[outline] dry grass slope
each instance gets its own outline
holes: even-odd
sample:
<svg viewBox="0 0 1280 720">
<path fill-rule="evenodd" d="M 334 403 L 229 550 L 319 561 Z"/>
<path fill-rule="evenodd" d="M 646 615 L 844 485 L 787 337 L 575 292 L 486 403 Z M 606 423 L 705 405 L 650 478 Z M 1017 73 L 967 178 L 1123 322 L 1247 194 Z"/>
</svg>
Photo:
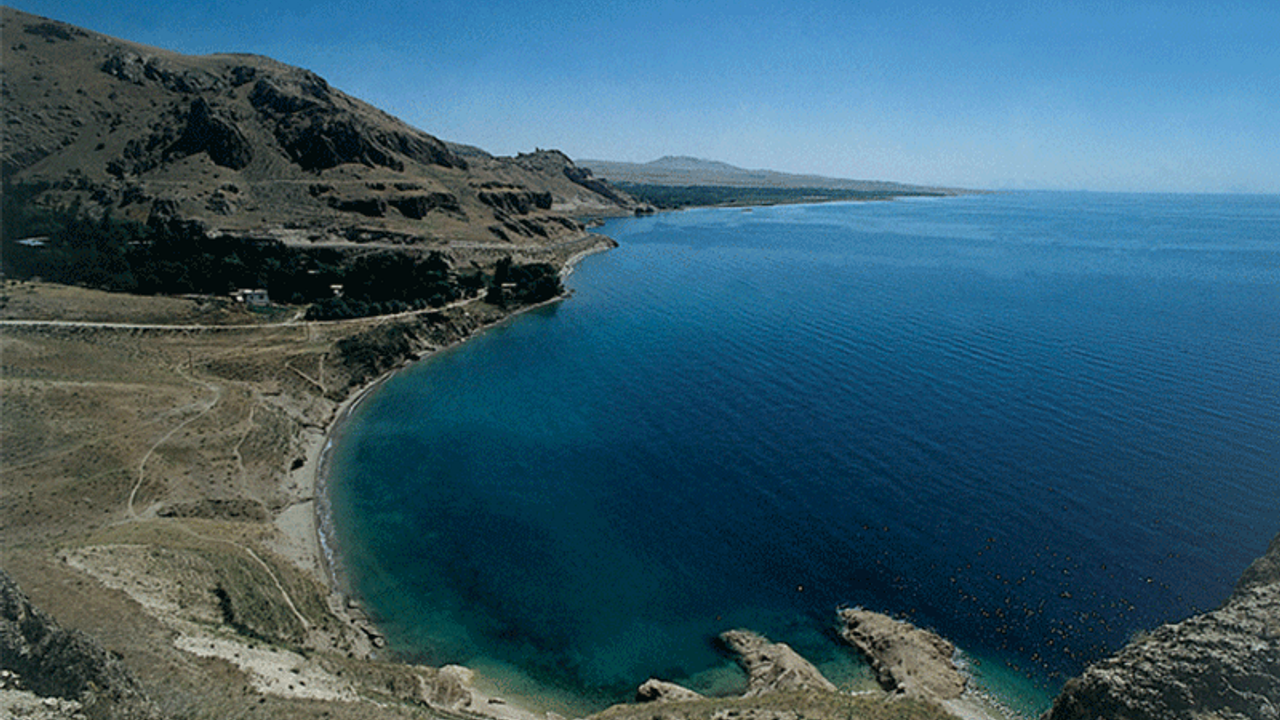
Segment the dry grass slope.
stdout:
<svg viewBox="0 0 1280 720">
<path fill-rule="evenodd" d="M 70 628 L 87 631 L 124 659 L 167 717 L 215 717 L 277 712 L 292 717 L 411 717 L 423 711 L 419 681 L 376 713 L 371 704 L 337 699 L 389 698 L 389 690 L 341 679 L 355 665 L 369 662 L 372 627 L 332 596 L 314 554 L 307 551 L 315 448 L 338 403 L 351 390 L 351 370 L 334 354 L 334 341 L 383 322 L 416 323 L 416 319 L 358 321 L 338 324 L 261 325 L 249 317 L 230 317 L 235 324 L 216 329 L 167 331 L 93 326 L 3 326 L 0 330 L 0 474 L 0 565 L 8 569 L 35 603 Z M 138 300 L 81 289 L 7 283 L 11 315 L 57 310 L 62 316 L 124 320 L 118 307 L 137 301 L 147 322 L 188 323 L 205 314 L 193 300 L 150 298 Z M 236 660 L 256 649 L 275 652 L 257 667 Z M 392 673 L 429 678 L 434 671 L 402 667 Z M 313 677 L 311 685 L 275 681 L 278 676 Z M 301 531 L 280 518 L 303 518 Z M 217 652 L 193 653 L 202 642 Z"/>
</svg>

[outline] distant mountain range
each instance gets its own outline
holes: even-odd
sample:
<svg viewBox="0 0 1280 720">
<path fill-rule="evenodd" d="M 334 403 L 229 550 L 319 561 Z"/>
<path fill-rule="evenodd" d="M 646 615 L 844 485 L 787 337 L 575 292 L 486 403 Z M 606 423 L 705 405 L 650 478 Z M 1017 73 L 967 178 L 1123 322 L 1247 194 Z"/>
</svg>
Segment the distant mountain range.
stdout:
<svg viewBox="0 0 1280 720">
<path fill-rule="evenodd" d="M 687 186 L 710 186 L 747 188 L 843 190 L 864 193 L 897 195 L 942 194 L 956 194 L 963 191 L 944 188 L 911 185 L 893 182 L 843 179 L 812 175 L 793 174 L 767 170 L 748 170 L 722 162 L 685 156 L 668 156 L 646 163 L 635 163 L 598 160 L 579 160 L 578 164 L 591 170 L 594 174 L 611 182 L 644 185 Z"/>
<path fill-rule="evenodd" d="M 0 163 L 6 185 L 21 185 L 39 207 L 80 207 L 86 214 L 142 221 L 177 219 L 196 223 L 212 233 L 275 237 L 288 243 L 442 245 L 457 241 L 539 246 L 583 235 L 578 215 L 632 213 L 637 203 L 556 151 L 540 151 L 511 158 L 496 157 L 477 148 L 449 144 L 336 89 L 314 73 L 260 56 L 237 54 L 187 56 L 110 37 L 5 7 L 3 11 L 3 80 L 0 107 L 5 136 Z"/>
</svg>

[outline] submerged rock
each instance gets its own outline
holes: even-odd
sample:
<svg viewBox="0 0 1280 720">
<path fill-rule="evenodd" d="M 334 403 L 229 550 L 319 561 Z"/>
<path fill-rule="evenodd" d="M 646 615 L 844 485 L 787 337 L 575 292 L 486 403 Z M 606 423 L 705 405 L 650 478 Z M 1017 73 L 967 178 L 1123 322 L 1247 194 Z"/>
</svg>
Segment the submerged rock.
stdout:
<svg viewBox="0 0 1280 720">
<path fill-rule="evenodd" d="M 933 633 L 881 614 L 859 609 L 844 609 L 838 614 L 843 624 L 841 635 L 866 656 L 882 687 L 904 697 L 924 700 L 943 701 L 958 698 L 964 693 L 967 680 L 952 660 L 955 649 L 952 643 Z"/>
<path fill-rule="evenodd" d="M 1280 535 L 1276 536 L 1264 557 L 1258 559 L 1244 573 L 1233 594 L 1220 609 L 1165 626 L 1135 640 L 1112 657 L 1090 666 L 1082 675 L 1069 681 L 1042 720 L 1206 720 L 1268 720 L 1280 718 Z"/>
<path fill-rule="evenodd" d="M 753 697 L 781 691 L 806 690 L 836 691 L 835 686 L 810 663 L 784 643 L 773 643 L 761 635 L 745 630 L 732 630 L 721 634 L 720 638 L 727 648 L 739 655 L 739 662 L 748 674 L 748 688 L 742 697 Z"/>
</svg>

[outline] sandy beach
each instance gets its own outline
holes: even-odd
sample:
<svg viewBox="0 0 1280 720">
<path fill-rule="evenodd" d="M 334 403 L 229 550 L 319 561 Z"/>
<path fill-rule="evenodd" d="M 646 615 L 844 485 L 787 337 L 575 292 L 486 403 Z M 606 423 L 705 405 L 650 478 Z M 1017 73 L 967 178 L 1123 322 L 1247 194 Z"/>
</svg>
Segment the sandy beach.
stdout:
<svg viewBox="0 0 1280 720">
<path fill-rule="evenodd" d="M 0 426 L 4 485 L 0 492 L 6 522 L 0 528 L 0 563 L 40 608 L 103 641 L 140 668 L 168 668 L 153 680 L 170 711 L 199 715 L 219 706 L 236 715 L 242 702 L 217 677 L 248 678 L 253 691 L 280 703 L 308 700 L 319 687 L 348 687 L 335 682 L 276 682 L 296 673 L 367 674 L 373 685 L 354 683 L 359 695 L 402 703 L 453 702 L 471 693 L 459 686 L 453 701 L 433 695 L 443 684 L 457 686 L 464 674 L 370 664 L 382 637 L 356 605 L 338 591 L 322 539 L 324 450 L 348 413 L 394 371 L 508 318 L 512 312 L 476 301 L 432 311 L 336 322 L 299 322 L 295 313 L 255 313 L 216 299 L 134 297 L 35 282 L 5 281 L 6 303 L 0 309 L 4 424 Z M 549 257 L 560 262 L 614 246 L 595 235 L 557 250 Z M 290 706 L 288 717 L 308 717 L 312 711 Z M 263 641 L 283 652 L 252 652 Z M 342 355 L 342 347 L 359 351 L 359 361 Z M 323 693 L 329 699 L 347 696 L 344 690 Z M 400 678 L 387 690 L 386 674 Z"/>
<path fill-rule="evenodd" d="M 280 540 L 271 548 L 299 568 L 312 574 L 338 595 L 342 604 L 347 604 L 350 589 L 342 587 L 339 580 L 341 559 L 333 553 L 326 487 L 329 482 L 328 454 L 343 424 L 362 401 L 390 378 L 411 363 L 428 359 L 433 354 L 464 342 L 474 335 L 511 320 L 524 313 L 567 300 L 572 294 L 567 292 L 561 296 L 488 319 L 467 332 L 442 345 L 425 348 L 413 358 L 405 360 L 355 389 L 333 407 L 330 418 L 321 428 L 301 427 L 299 439 L 304 459 L 301 465 L 288 470 L 288 482 L 303 487 L 303 498 L 275 517 L 274 525 L 280 532 Z M 613 243 L 602 238 L 600 243 L 567 257 L 560 273 L 567 278 L 584 258 L 613 249 Z M 456 303 L 460 309 L 473 303 Z"/>
</svg>

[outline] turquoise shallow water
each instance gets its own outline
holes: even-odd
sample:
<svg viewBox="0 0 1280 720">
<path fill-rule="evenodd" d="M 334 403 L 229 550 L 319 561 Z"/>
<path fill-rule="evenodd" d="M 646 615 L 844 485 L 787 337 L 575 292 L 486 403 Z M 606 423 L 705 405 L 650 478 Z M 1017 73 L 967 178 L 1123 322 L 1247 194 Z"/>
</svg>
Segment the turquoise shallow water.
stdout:
<svg viewBox="0 0 1280 720">
<path fill-rule="evenodd" d="M 1280 203 L 1276 197 L 1156 196 L 1026 193 L 924 201 L 691 211 L 612 222 L 604 228 L 622 247 L 587 259 L 569 281 L 576 294 L 564 303 L 530 313 L 395 376 L 363 402 L 338 434 L 330 466 L 334 537 L 345 578 L 376 614 L 396 651 L 426 663 L 460 662 L 489 670 L 504 692 L 540 696 L 548 707 L 575 712 L 623 699 L 651 674 L 723 691 L 743 681 L 710 639 L 727 628 L 747 626 L 791 643 L 848 688 L 868 682 L 864 667 L 833 638 L 834 609 L 856 604 L 908 618 L 956 641 L 985 680 L 1025 713 L 1041 709 L 1065 677 L 1123 644 L 1132 633 L 1215 606 L 1280 526 Z"/>
</svg>

